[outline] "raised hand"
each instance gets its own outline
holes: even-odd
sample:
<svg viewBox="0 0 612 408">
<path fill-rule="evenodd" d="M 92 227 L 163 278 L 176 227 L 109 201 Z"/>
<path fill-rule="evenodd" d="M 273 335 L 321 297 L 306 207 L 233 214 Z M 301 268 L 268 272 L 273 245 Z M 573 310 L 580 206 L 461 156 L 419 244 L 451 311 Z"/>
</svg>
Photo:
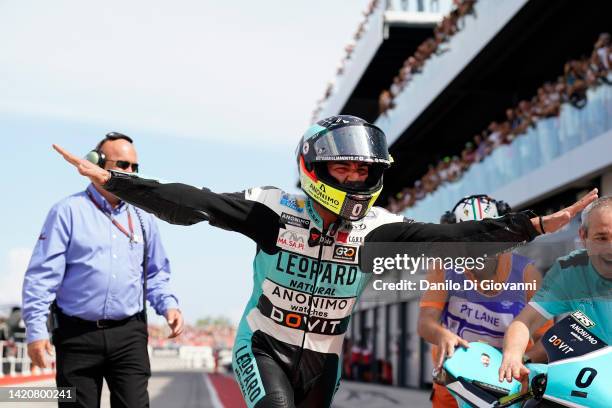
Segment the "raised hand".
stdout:
<svg viewBox="0 0 612 408">
<path fill-rule="evenodd" d="M 598 197 L 598 189 L 593 189 L 587 194 L 575 203 L 565 208 L 550 215 L 542 217 L 542 224 L 545 230 L 541 232 L 541 228 L 539 218 L 532 218 L 531 221 L 535 228 L 542 233 L 551 233 L 556 231 L 568 224 L 570 220 Z"/>
<path fill-rule="evenodd" d="M 105 184 L 110 178 L 110 172 L 87 160 L 76 156 L 72 154 L 58 145 L 52 144 L 53 148 L 66 159 L 65 160 L 75 166 L 81 175 L 88 177 L 92 182 L 101 185 Z"/>
</svg>

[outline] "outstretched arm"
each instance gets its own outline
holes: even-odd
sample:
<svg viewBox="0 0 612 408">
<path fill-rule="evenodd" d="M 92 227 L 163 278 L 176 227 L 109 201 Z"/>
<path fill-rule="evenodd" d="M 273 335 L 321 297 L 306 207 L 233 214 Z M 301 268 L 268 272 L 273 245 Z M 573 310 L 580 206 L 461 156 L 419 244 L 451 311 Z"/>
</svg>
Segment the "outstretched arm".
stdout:
<svg viewBox="0 0 612 408">
<path fill-rule="evenodd" d="M 575 215 L 579 213 L 589 204 L 597 198 L 597 188 L 593 190 L 572 205 L 553 214 L 541 217 L 530 218 L 525 212 L 508 214 L 500 218 L 441 225 L 415 222 L 409 223 L 405 222 L 386 224 L 377 228 L 368 235 L 367 241 L 374 242 L 498 242 L 517 242 L 530 241 L 539 234 L 555 232 L 567 224 Z"/>
<path fill-rule="evenodd" d="M 504 337 L 503 356 L 503 360 L 499 370 L 499 380 L 501 383 L 504 379 L 511 383 L 513 377 L 518 380 L 523 376 L 530 372 L 523 364 L 522 358 L 528 344 L 530 336 L 536 329 L 546 322 L 547 319 L 543 316 L 535 309 L 528 304 L 514 320 L 508 328 Z"/>
<path fill-rule="evenodd" d="M 189 225 L 203 221 L 209 221 L 212 225 L 247 235 L 265 248 L 275 241 L 274 232 L 269 226 L 274 225 L 273 221 L 278 220 L 278 215 L 272 210 L 256 200 L 259 188 L 239 193 L 221 194 L 179 183 L 162 183 L 157 180 L 140 178 L 136 174 L 105 170 L 85 159 L 77 157 L 59 146 L 53 145 L 54 149 L 60 153 L 67 161 L 75 166 L 81 175 L 88 177 L 93 183 L 101 186 L 121 199 L 145 210 L 170 223 L 184 225 Z"/>
</svg>

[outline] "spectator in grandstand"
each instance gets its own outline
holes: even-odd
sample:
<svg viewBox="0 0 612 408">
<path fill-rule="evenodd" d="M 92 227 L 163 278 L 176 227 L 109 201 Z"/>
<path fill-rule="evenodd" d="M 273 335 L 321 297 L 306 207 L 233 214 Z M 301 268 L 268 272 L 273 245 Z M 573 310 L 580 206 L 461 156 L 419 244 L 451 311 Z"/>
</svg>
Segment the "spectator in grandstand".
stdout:
<svg viewBox="0 0 612 408">
<path fill-rule="evenodd" d="M 99 407 L 103 377 L 109 386 L 112 406 L 144 407 L 149 405 L 147 388 L 150 371 L 148 354 L 145 297 L 159 315 L 165 316 L 174 336 L 181 335 L 183 322 L 177 299 L 169 290 L 170 266 L 153 216 L 126 203 L 93 182 L 86 189 L 59 202 L 50 210 L 34 249 L 23 282 L 23 316 L 27 330 L 28 354 L 34 366 L 47 367 L 45 353 L 52 350 L 46 326 L 50 305 L 54 327 L 52 338 L 57 354 L 56 382 L 59 387 L 76 387 L 77 403 L 59 403 L 72 407 Z M 137 155 L 130 137 L 114 132 L 106 135 L 87 156 L 90 161 L 105 169 L 119 170 L 130 173 L 138 171 Z M 143 286 L 143 272 L 147 282 Z"/>
<path fill-rule="evenodd" d="M 423 61 L 429 59 L 430 55 L 436 52 L 437 46 L 437 44 L 434 38 L 430 37 L 423 41 L 416 50 L 421 54 Z"/>
<path fill-rule="evenodd" d="M 393 78 L 393 82 L 390 88 L 390 93 L 393 99 L 394 98 L 401 92 L 403 88 L 403 84 L 399 75 Z"/>
<path fill-rule="evenodd" d="M 518 135 L 522 134 L 526 132 L 529 126 L 533 126 L 534 120 L 533 121 L 532 107 L 530 101 L 524 100 L 520 102 L 516 110 L 516 114 L 518 119 L 518 125 L 515 130 L 515 134 Z"/>
<path fill-rule="evenodd" d="M 367 21 L 367 16 L 366 19 L 360 23 L 356 32 L 354 36 L 354 40 L 357 41 L 359 41 L 364 33 L 365 33 L 365 29 Z"/>
<path fill-rule="evenodd" d="M 459 8 L 456 7 L 451 10 L 450 15 L 450 23 L 454 29 L 455 32 L 459 31 L 464 28 L 465 24 L 464 20 L 461 17 L 459 12 Z"/>
<path fill-rule="evenodd" d="M 560 75 L 557 79 L 556 83 L 554 84 L 554 88 L 556 93 L 559 97 L 559 101 L 560 103 L 564 103 L 568 101 L 566 94 L 566 86 L 565 77 Z"/>
<path fill-rule="evenodd" d="M 378 5 L 380 1 L 381 0 L 371 0 L 368 5 L 366 9 L 363 13 L 364 17 L 367 19 L 374 11 Z"/>
<path fill-rule="evenodd" d="M 456 26 L 452 14 L 448 14 L 450 15 L 445 16 L 442 21 L 441 24 L 441 29 L 444 36 L 444 40 L 445 42 L 449 40 L 457 31 L 457 27 Z"/>
<path fill-rule="evenodd" d="M 416 201 L 416 190 L 413 186 L 405 190 L 403 201 L 407 206 L 413 206 Z"/>
<path fill-rule="evenodd" d="M 504 143 L 504 135 L 502 130 L 502 126 L 496 121 L 492 121 L 489 125 L 487 129 L 489 133 L 487 139 L 490 144 L 492 149 L 494 149 Z"/>
<path fill-rule="evenodd" d="M 474 6 L 476 2 L 476 0 L 461 0 L 457 2 L 456 3 L 459 11 L 459 15 L 462 17 L 472 14 L 475 14 Z"/>
<path fill-rule="evenodd" d="M 602 33 L 595 44 L 588 66 L 589 71 L 587 81 L 593 76 L 594 80 L 589 82 L 589 87 L 595 86 L 601 83 L 612 84 L 608 76 L 612 59 L 612 46 L 610 43 L 610 33 Z"/>
<path fill-rule="evenodd" d="M 404 188 L 401 192 L 397 193 L 395 197 L 390 197 L 390 203 L 396 211 L 392 211 L 396 213 L 401 211 L 405 208 L 413 206 L 416 201 L 415 195 L 415 191 L 413 187 L 407 187 L 409 188 Z"/>
<path fill-rule="evenodd" d="M 566 95 L 570 103 L 577 107 L 583 107 L 586 102 L 586 91 L 587 87 L 586 78 L 586 72 L 582 64 L 578 61 L 570 61 L 564 65 L 564 72 L 566 87 Z"/>
<path fill-rule="evenodd" d="M 385 89 L 381 93 L 379 99 L 379 114 L 385 114 L 388 109 L 392 109 L 393 107 L 393 99 L 392 95 L 390 91 Z"/>
<path fill-rule="evenodd" d="M 437 173 L 441 183 L 444 183 L 448 181 L 448 168 L 450 164 L 450 157 L 446 157 L 439 161 L 437 166 L 436 167 Z"/>
<path fill-rule="evenodd" d="M 610 33 L 602 33 L 595 44 L 593 54 L 596 55 L 598 62 L 598 66 L 603 67 L 602 71 L 607 71 L 610 69 L 610 65 L 612 56 L 611 52 Z"/>
<path fill-rule="evenodd" d="M 415 200 L 420 200 L 424 198 L 426 194 L 424 189 L 423 188 L 422 182 L 423 181 L 417 180 L 414 185 L 414 196 Z"/>
<path fill-rule="evenodd" d="M 403 65 L 400 71 L 399 75 L 402 85 L 402 90 L 406 84 L 412 79 L 412 67 L 408 60 L 406 60 Z"/>
<path fill-rule="evenodd" d="M 421 71 L 421 64 L 414 56 L 410 56 L 407 60 L 407 62 L 411 69 L 411 73 L 420 73 Z"/>
<path fill-rule="evenodd" d="M 397 193 L 393 196 L 389 197 L 387 208 L 390 211 L 394 213 L 398 213 L 402 211 L 403 209 L 402 205 L 401 200 L 403 196 L 403 191 Z"/>
<path fill-rule="evenodd" d="M 561 102 L 561 96 L 558 89 L 557 88 L 556 84 L 546 81 L 543 86 L 545 95 L 551 103 L 560 106 Z"/>
<path fill-rule="evenodd" d="M 414 54 L 414 57 L 417 62 L 417 66 L 420 69 L 424 66 L 426 58 L 424 52 L 423 52 L 420 50 L 418 48 Z"/>
<path fill-rule="evenodd" d="M 344 72 L 344 59 L 342 59 L 337 66 L 336 75 L 339 76 L 343 74 Z M 319 103 L 319 101 L 316 102 Z"/>
<path fill-rule="evenodd" d="M 467 142 L 463 151 L 462 152 L 461 157 L 464 169 L 476 161 L 477 155 L 477 151 L 472 142 Z M 481 137 L 477 135 L 473 138 Z"/>
<path fill-rule="evenodd" d="M 332 94 L 335 82 L 334 80 L 330 81 L 329 81 L 327 85 L 324 97 L 324 100 L 327 100 L 331 95 Z"/>
<path fill-rule="evenodd" d="M 589 84 L 589 88 L 595 86 L 607 76 L 607 71 L 601 63 L 600 59 L 596 52 L 593 52 L 588 62 L 588 68 L 587 83 Z"/>
<path fill-rule="evenodd" d="M 456 181 L 461 177 L 463 169 L 463 166 L 459 157 L 460 156 L 453 156 L 450 161 L 450 163 L 448 167 L 448 176 L 447 180 L 448 182 L 452 182 Z"/>
<path fill-rule="evenodd" d="M 417 199 L 417 193 L 416 189 L 413 184 L 413 186 L 408 188 L 405 193 L 403 200 L 403 202 L 412 206 L 416 203 Z"/>
<path fill-rule="evenodd" d="M 585 60 L 581 61 L 581 67 L 582 71 L 586 73 L 585 76 L 585 80 L 587 88 L 592 88 L 598 85 L 599 81 L 599 68 L 597 65 L 597 60 L 593 61 L 593 57 L 589 60 Z"/>
<path fill-rule="evenodd" d="M 436 190 L 440 183 L 440 180 L 435 167 L 431 163 L 428 167 L 428 171 L 422 179 L 423 187 L 427 194 L 431 193 Z"/>
<path fill-rule="evenodd" d="M 440 370 L 445 358 L 452 356 L 456 346 L 469 347 L 469 342 L 482 341 L 501 349 L 505 330 L 536 292 L 537 288 L 533 290 L 498 291 L 478 289 L 470 290 L 427 290 L 421 298 L 418 322 L 418 334 L 432 345 L 432 359 L 436 370 Z M 465 280 L 478 281 L 492 280 L 496 282 L 541 282 L 541 274 L 535 267 L 532 260 L 513 253 L 505 253 L 497 257 L 487 258 L 482 269 L 476 268 L 462 271 L 433 269 L 428 272 L 427 280 L 431 283 L 438 283 L 440 288 L 449 281 L 462 286 Z M 460 199 L 452 210 L 445 213 L 441 218 L 440 223 L 445 224 L 500 217 L 511 211 L 510 207 L 505 203 L 483 195 L 477 195 Z M 434 383 L 431 400 L 434 408 L 442 407 L 446 408 L 457 407 L 456 402 L 444 386 Z M 542 361 L 546 358 L 541 348 L 534 348 L 529 354 L 532 359 Z M 469 311 L 478 310 L 481 315 L 491 316 L 494 323 L 486 323 Z M 531 345 L 536 342 L 553 322 L 549 323 L 533 335 Z"/>
<path fill-rule="evenodd" d="M 488 139 L 489 134 L 487 130 L 483 130 L 479 135 L 474 135 L 474 142 L 476 146 L 476 150 L 477 154 L 476 161 L 480 162 L 487 156 L 491 153 L 492 149 L 493 149 L 492 144 Z"/>
<path fill-rule="evenodd" d="M 538 88 L 537 95 L 535 98 L 534 108 L 533 112 L 536 120 L 540 118 L 546 118 L 556 116 L 558 115 L 560 106 L 559 101 L 559 97 L 550 83 L 546 83 L 543 87 Z M 547 93 L 547 87 L 549 90 Z"/>
<path fill-rule="evenodd" d="M 350 43 L 346 45 L 345 50 L 346 54 L 345 52 L 346 59 L 350 59 L 353 52 L 356 44 L 354 42 L 350 42 Z"/>
<path fill-rule="evenodd" d="M 440 45 L 446 41 L 446 36 L 443 29 L 441 21 L 434 29 L 434 39 L 438 46 L 438 50 L 440 47 Z"/>
<path fill-rule="evenodd" d="M 521 120 L 517 113 L 515 109 L 509 107 L 506 111 L 506 116 L 507 122 L 509 126 L 510 131 L 508 136 L 506 136 L 506 140 L 511 141 L 515 134 L 516 135 L 520 125 L 521 125 Z"/>
</svg>

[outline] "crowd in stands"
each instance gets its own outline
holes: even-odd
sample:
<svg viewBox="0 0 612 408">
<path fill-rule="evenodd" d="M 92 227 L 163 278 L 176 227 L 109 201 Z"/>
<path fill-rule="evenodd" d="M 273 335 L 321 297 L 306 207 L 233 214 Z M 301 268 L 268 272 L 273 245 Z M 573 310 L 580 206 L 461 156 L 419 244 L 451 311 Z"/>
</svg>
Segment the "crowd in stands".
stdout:
<svg viewBox="0 0 612 408">
<path fill-rule="evenodd" d="M 368 22 L 370 17 L 378 6 L 381 0 L 371 0 L 366 8 L 363 12 L 363 18 L 351 40 L 346 46 L 344 50 L 345 52 L 338 65 L 336 72 L 336 77 L 343 75 L 346 65 L 351 58 L 357 43 L 366 31 Z M 312 119 L 313 123 L 322 109 L 325 102 L 333 94 L 335 83 L 335 79 L 327 83 L 323 97 L 317 101 L 317 106 L 313 113 Z"/>
<path fill-rule="evenodd" d="M 393 100 L 404 88 L 414 75 L 421 71 L 426 61 L 433 54 L 439 54 L 444 52 L 442 44 L 448 41 L 463 25 L 463 19 L 466 15 L 474 13 L 474 4 L 477 0 L 453 0 L 453 10 L 443 18 L 434 30 L 434 36 L 427 39 L 418 47 L 414 55 L 408 58 L 404 63 L 398 74 L 394 79 L 390 89 L 382 91 L 379 98 L 379 108 L 381 115 L 393 106 Z M 343 75 L 346 65 L 351 58 L 357 43 L 366 31 L 369 19 L 382 0 L 371 0 L 363 14 L 363 20 L 359 25 L 350 43 L 346 45 L 344 54 L 337 67 L 336 78 Z M 317 105 L 312 116 L 312 122 L 314 122 L 323 108 L 324 104 L 334 92 L 335 78 L 327 84 L 323 97 L 317 101 Z M 402 9 L 406 10 L 407 6 L 403 4 Z M 436 8 L 439 7 L 435 1 Z"/>
<path fill-rule="evenodd" d="M 149 336 L 149 344 L 155 348 L 171 348 L 185 345 L 190 346 L 208 346 L 214 349 L 224 349 L 233 347 L 236 330 L 232 325 L 212 325 L 204 327 L 199 327 L 186 325 L 184 331 L 178 338 L 167 339 L 170 332 L 167 326 L 160 326 L 148 324 Z"/>
<path fill-rule="evenodd" d="M 440 23 L 435 27 L 433 37 L 428 38 L 420 44 L 415 53 L 404 61 L 403 65 L 396 76 L 394 77 L 390 88 L 382 91 L 379 97 L 379 114 L 384 114 L 390 109 L 394 107 L 393 101 L 404 89 L 408 83 L 412 80 L 413 76 L 421 72 L 427 60 L 434 54 L 440 54 L 448 50 L 442 45 L 450 40 L 449 39 L 463 27 L 465 16 L 474 14 L 474 5 L 477 0 L 453 0 L 453 7 L 450 13 L 444 17 Z"/>
<path fill-rule="evenodd" d="M 521 100 L 516 107 L 507 109 L 505 113 L 506 120 L 500 122 L 494 121 L 480 133 L 473 136 L 472 140 L 466 143 L 464 149 L 458 154 L 451 157 L 445 157 L 435 165 L 430 165 L 427 172 L 411 186 L 404 189 L 389 200 L 388 210 L 396 213 L 413 206 L 427 195 L 433 193 L 441 184 L 457 181 L 472 164 L 481 161 L 500 145 L 512 143 L 515 138 L 525 133 L 529 127 L 535 127 L 539 119 L 557 116 L 563 103 L 569 103 L 578 108 L 584 107 L 587 102 L 587 90 L 603 84 L 607 86 L 612 85 L 609 78 L 612 61 L 612 48 L 609 33 L 601 33 L 590 56 L 567 62 L 564 67 L 564 74 L 558 77 L 556 82 L 548 82 L 541 86 L 531 100 Z"/>
</svg>

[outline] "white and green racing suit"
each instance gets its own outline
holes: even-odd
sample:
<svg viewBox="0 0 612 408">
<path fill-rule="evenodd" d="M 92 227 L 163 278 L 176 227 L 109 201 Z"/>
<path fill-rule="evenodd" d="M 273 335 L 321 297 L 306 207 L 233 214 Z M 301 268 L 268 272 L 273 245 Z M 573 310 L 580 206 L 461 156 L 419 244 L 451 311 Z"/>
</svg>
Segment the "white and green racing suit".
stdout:
<svg viewBox="0 0 612 408">
<path fill-rule="evenodd" d="M 233 369 L 248 407 L 329 407 L 339 382 L 341 348 L 352 310 L 369 279 L 369 274 L 362 271 L 359 264 L 359 254 L 367 242 L 455 242 L 460 241 L 507 242 L 509 247 L 534 238 L 538 234 L 525 213 L 512 213 L 500 218 L 449 225 L 418 223 L 374 206 L 364 219 L 353 222 L 341 221 L 325 230 L 321 219 L 308 197 L 286 193 L 274 187 L 252 188 L 242 192 L 222 194 L 178 183 L 165 183 L 120 172 L 114 172 L 104 188 L 121 198 L 171 223 L 186 225 L 208 220 L 211 225 L 245 234 L 258 244 L 253 264 L 254 276 L 253 290 L 240 323 L 233 351 Z"/>
</svg>

